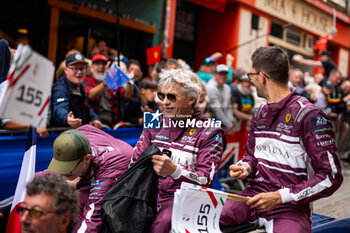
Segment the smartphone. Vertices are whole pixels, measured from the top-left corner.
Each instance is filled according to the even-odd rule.
[[[171,158],[172,152],[170,150],[164,149],[162,151],[162,156],[164,154],[170,158]],[[164,179],[167,177],[165,176],[159,175],[159,178]]]
[[[170,150],[164,149],[162,150],[162,154],[164,154],[168,156],[170,158],[171,158],[172,152]]]

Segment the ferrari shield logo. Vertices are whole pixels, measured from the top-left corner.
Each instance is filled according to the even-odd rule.
[[[189,131],[189,135],[191,136],[197,131],[194,129],[192,129]]]
[[[288,123],[289,122],[291,118],[291,114],[287,114],[285,118],[286,123]]]

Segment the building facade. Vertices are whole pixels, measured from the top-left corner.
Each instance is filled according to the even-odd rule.
[[[199,18],[198,39],[197,43],[196,64],[197,67],[205,57],[214,52],[219,51],[232,53],[235,58],[234,68],[240,67],[249,69],[250,65],[250,56],[255,49],[260,46],[273,45],[277,45],[287,50],[291,58],[294,54],[300,54],[309,59],[317,59],[318,51],[313,48],[318,39],[328,34],[327,50],[331,51],[331,57],[335,62],[344,76],[349,77],[350,45],[350,17],[346,14],[319,0],[227,0],[224,13],[207,9],[202,9]],[[309,67],[299,67],[312,73],[314,71]],[[292,65],[297,67],[301,65],[292,63]]]

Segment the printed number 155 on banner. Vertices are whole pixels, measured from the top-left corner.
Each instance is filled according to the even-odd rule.
[[[52,81],[54,70],[53,64],[47,59],[35,52],[28,46],[24,46],[20,44],[17,49],[15,56],[7,77],[7,87],[5,90],[4,96],[0,105],[0,116],[3,117],[12,119],[35,126],[46,127],[48,107],[49,105]]]

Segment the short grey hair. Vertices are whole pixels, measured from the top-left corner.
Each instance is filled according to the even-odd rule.
[[[177,84],[181,85],[181,90],[184,95],[188,98],[192,99],[196,99],[195,104],[192,106],[196,106],[197,103],[200,96],[202,92],[202,89],[200,80],[197,74],[196,74],[190,70],[184,69],[173,69],[169,70],[162,70],[162,71],[159,76],[160,76],[160,80],[158,85],[158,89],[161,90],[161,89],[173,86]]]
[[[72,217],[70,222],[67,228],[67,232],[72,232],[77,221],[77,217],[79,208],[79,202],[75,190],[64,178],[59,175],[55,174],[45,174],[45,175],[34,178],[33,181],[26,185],[26,189],[27,195],[31,196],[43,194],[50,196],[52,196],[54,200],[51,204],[53,210],[59,214],[70,213]]]

